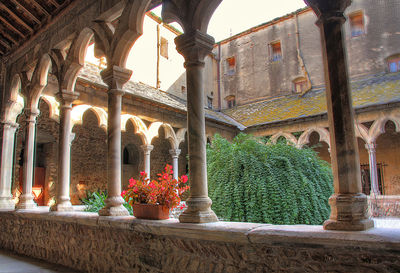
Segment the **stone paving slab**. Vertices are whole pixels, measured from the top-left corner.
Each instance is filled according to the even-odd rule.
[[[67,268],[62,266],[49,263],[36,259],[24,256],[18,255],[12,252],[6,250],[0,249],[0,273],[47,273],[58,272],[71,273],[80,272],[75,270]]]

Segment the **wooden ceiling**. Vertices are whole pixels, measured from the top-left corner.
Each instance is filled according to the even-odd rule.
[[[54,16],[55,16],[68,6],[68,5],[75,0],[6,0],[0,2],[0,57],[4,56],[25,42],[41,28],[48,24]]]
[[[0,58],[12,52],[25,42],[42,28],[51,22],[53,18],[74,1],[83,1],[81,0],[0,0]],[[150,6],[151,9],[160,4],[162,0],[153,0]]]

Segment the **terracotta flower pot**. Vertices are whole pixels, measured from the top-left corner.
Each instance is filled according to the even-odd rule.
[[[168,219],[169,217],[169,207],[163,205],[143,204],[134,204],[132,205],[133,211],[133,215],[137,218],[141,219],[160,220]]]

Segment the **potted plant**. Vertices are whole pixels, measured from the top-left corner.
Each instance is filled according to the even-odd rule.
[[[150,181],[145,172],[141,172],[138,180],[131,178],[129,181],[128,189],[123,191],[121,195],[133,208],[133,213],[136,218],[157,220],[162,219],[169,219],[169,211],[179,205],[181,200],[179,196],[190,188],[187,184],[188,179],[186,175],[183,175],[176,180],[172,177],[173,172],[171,166],[167,164],[162,174],[158,174],[158,179]]]

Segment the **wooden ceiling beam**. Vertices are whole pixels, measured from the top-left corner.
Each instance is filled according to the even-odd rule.
[[[53,0],[50,0],[50,1],[56,8],[57,10],[60,6],[60,5],[57,1]]]
[[[20,44],[13,38],[5,31],[4,30],[2,26],[0,26],[0,32],[2,35],[13,43],[17,45]]]
[[[6,6],[2,3],[0,3],[0,9],[2,9],[6,11],[8,13],[19,23],[25,27],[28,31],[32,33],[33,31],[34,30],[17,15]]]
[[[30,1],[38,8],[47,16],[50,16],[50,13],[40,4],[35,0]]]
[[[41,24],[41,21],[27,9],[18,1],[16,0],[11,0],[12,2],[26,13],[30,19],[34,21],[38,24]]]
[[[27,37],[17,29],[9,22],[4,18],[1,15],[0,17],[0,21],[1,21],[5,24],[11,29],[19,35],[24,39]]]
[[[11,46],[1,39],[0,40],[0,44],[4,46],[7,50],[10,50],[11,48]]]
[[[0,54],[4,55],[6,53],[4,52],[3,52],[0,48]]]

